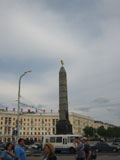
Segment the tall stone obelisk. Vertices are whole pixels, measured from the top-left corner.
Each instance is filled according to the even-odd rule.
[[[67,86],[67,75],[65,69],[63,65],[64,65],[62,59],[61,62],[62,65],[59,72],[59,120],[57,124],[56,125],[56,134],[72,134],[72,125],[71,125],[69,120],[68,105],[68,101]]]

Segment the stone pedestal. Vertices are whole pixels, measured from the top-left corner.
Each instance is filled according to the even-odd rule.
[[[72,134],[72,126],[69,121],[65,120],[61,120],[57,122],[59,123],[56,124],[56,134]]]

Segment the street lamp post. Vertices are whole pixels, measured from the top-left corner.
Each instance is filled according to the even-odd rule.
[[[29,70],[30,71],[26,71],[20,76],[19,81],[18,95],[18,108],[17,121],[17,143],[19,138],[20,132],[20,127],[19,125],[20,121],[19,123],[20,119],[20,93],[21,81],[22,77],[26,75],[28,72],[33,72]]]

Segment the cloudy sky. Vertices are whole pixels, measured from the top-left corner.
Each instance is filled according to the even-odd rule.
[[[17,105],[18,82],[20,75],[24,73],[27,70],[32,70],[32,72],[27,74],[22,78],[21,89],[21,101],[29,105],[32,105],[43,108],[47,111],[51,110],[58,111],[59,104],[58,77],[59,70],[61,66],[60,61],[62,58],[64,61],[64,65],[67,72],[68,86],[69,111],[73,111],[91,117],[96,120],[99,120],[117,125],[120,125],[120,76],[119,72],[120,66],[120,0],[40,0],[18,0],[20,1],[12,0],[0,0],[0,101],[1,107],[6,106],[13,107]]]

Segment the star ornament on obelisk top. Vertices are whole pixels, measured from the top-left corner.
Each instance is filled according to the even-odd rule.
[[[63,60],[62,59],[61,61],[62,67],[64,64]]]

